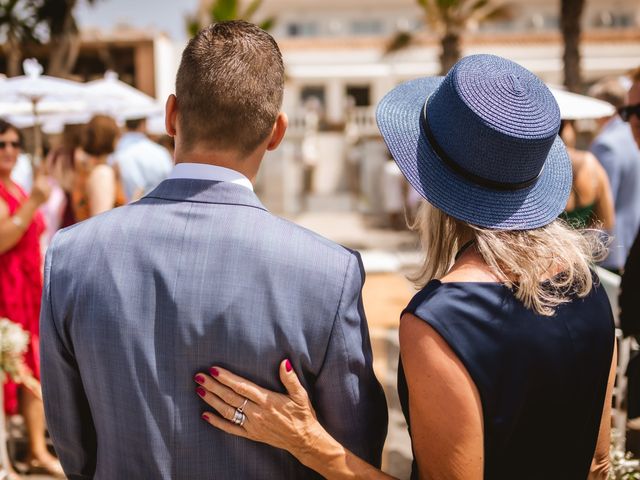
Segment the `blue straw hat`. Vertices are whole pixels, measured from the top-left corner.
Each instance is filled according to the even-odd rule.
[[[445,77],[422,78],[401,84],[388,93],[379,104],[376,113],[378,126],[385,142],[400,169],[413,187],[429,202],[451,216],[470,224],[501,230],[523,230],[541,227],[553,221],[565,209],[572,183],[571,163],[564,145],[557,134],[560,126],[560,112],[554,97],[541,80],[520,65],[500,57],[482,54],[465,57],[454,66]]]

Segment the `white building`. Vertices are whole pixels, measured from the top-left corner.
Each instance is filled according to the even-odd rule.
[[[436,75],[439,71],[439,37],[425,25],[424,13],[414,0],[351,0],[347,2],[336,0],[265,0],[257,18],[274,16],[277,22],[273,32],[283,51],[288,74],[286,108],[292,112],[312,96],[319,98],[325,108],[328,123],[342,123],[349,102],[355,102],[356,106],[375,105],[385,92],[401,81],[425,75]],[[512,0],[507,2],[510,14],[508,19],[477,25],[470,25],[469,32],[463,39],[463,54],[492,53],[512,59],[533,71],[546,81],[555,84],[562,84],[562,40],[559,31],[559,0]],[[592,82],[606,75],[623,73],[640,63],[640,3],[635,0],[587,0],[583,21],[582,64],[584,81]],[[409,32],[415,38],[410,47],[392,54],[384,54],[391,39],[400,31]]]

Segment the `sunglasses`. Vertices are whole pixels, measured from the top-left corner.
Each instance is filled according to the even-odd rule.
[[[0,141],[0,150],[4,149],[9,145],[13,147],[15,149],[19,149],[21,145],[20,142],[14,142],[16,141],[11,142],[5,141]]]
[[[632,116],[634,115],[640,119],[640,104],[633,105],[628,105],[618,108],[618,112],[623,121],[629,122]]]

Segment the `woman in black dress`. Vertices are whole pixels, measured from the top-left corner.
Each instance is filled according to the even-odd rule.
[[[590,267],[605,252],[596,232],[572,231],[558,216],[565,207],[571,187],[571,163],[558,135],[560,113],[551,93],[535,75],[511,61],[486,54],[462,58],[444,78],[423,78],[399,85],[382,100],[376,111],[379,129],[396,162],[412,186],[426,199],[417,222],[427,259],[414,279],[421,289],[401,315],[399,393],[410,430],[415,459],[412,478],[457,479],[566,479],[607,478],[611,394],[615,368],[614,326],[609,301]],[[316,420],[307,396],[287,359],[281,363],[280,375],[289,395],[270,392],[215,365],[209,375],[197,374],[198,394],[221,415],[205,411],[203,419],[227,432],[288,450],[303,463],[328,478],[390,478],[344,449]]]

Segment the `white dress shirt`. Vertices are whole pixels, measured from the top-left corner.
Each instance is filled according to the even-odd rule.
[[[127,201],[131,201],[135,196],[141,193],[146,194],[166,178],[173,166],[173,159],[167,149],[154,142],[139,132],[128,132],[122,136],[113,155],[113,159],[118,166]]]
[[[178,163],[173,168],[167,179],[196,179],[217,181],[228,182],[240,185],[253,191],[253,186],[249,179],[241,173],[231,169],[215,165],[196,163]]]

